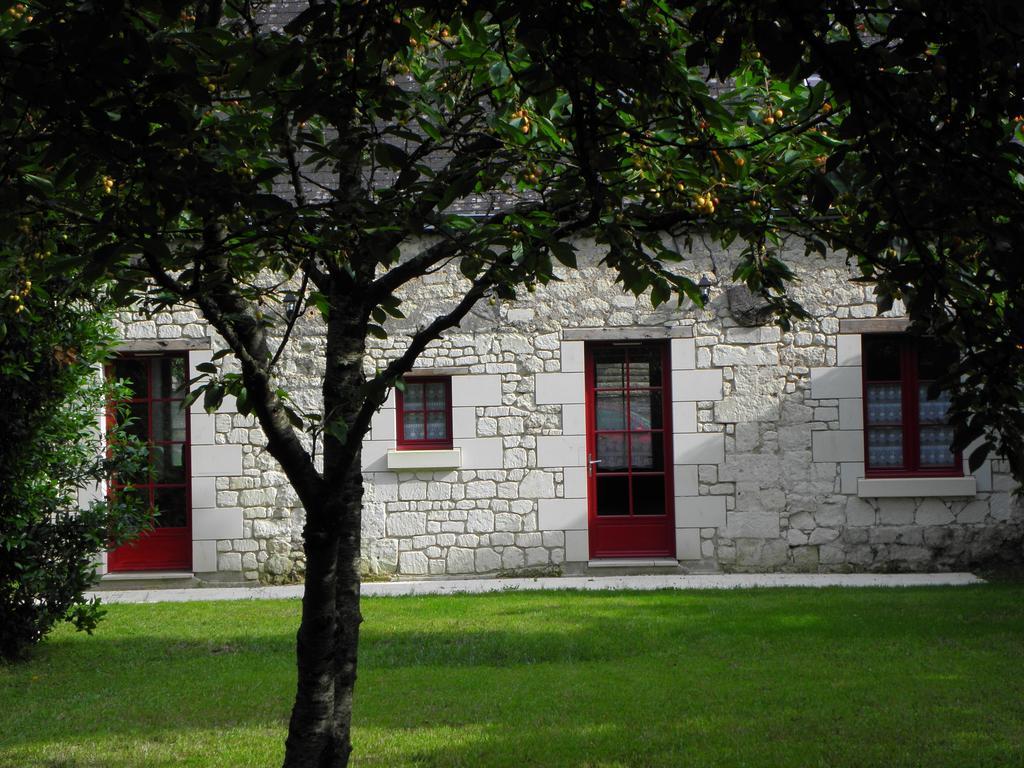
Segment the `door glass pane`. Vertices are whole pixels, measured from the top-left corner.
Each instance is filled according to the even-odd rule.
[[[156,442],[173,441],[184,441],[186,437],[186,412],[182,407],[182,401],[157,401],[152,404],[153,414],[153,422],[151,439]]]
[[[426,433],[427,439],[436,440],[443,440],[447,438],[447,422],[445,412],[430,411],[426,415]]]
[[[404,422],[404,439],[409,440],[421,440],[425,439],[424,413],[421,411],[415,411],[411,412],[405,412],[403,416]]]
[[[595,382],[595,388],[624,388],[625,382],[624,367],[623,363],[624,353],[618,350],[601,350],[594,353]]]
[[[617,477],[597,478],[597,516],[620,516],[629,514],[629,479],[626,475]]]
[[[187,524],[185,488],[154,488],[154,505],[159,513],[155,522],[157,528],[178,527],[185,527]]]
[[[631,433],[631,451],[632,467],[634,471],[659,471],[664,470],[663,433],[659,432],[647,433]]]
[[[131,398],[147,398],[147,377],[148,363],[145,359],[129,358],[119,358],[114,361],[114,379],[123,380],[131,390]]]
[[[180,398],[185,396],[186,381],[185,359],[181,357],[159,358],[153,362],[152,369],[153,376],[152,391],[153,398]]]
[[[945,424],[948,420],[948,412],[951,402],[950,392],[940,392],[937,398],[933,400],[928,399],[929,382],[920,383],[919,392],[919,419],[922,424]]]
[[[423,410],[424,406],[424,384],[420,383],[406,383],[403,395],[403,407],[407,410]]]
[[[180,444],[173,445],[154,446],[150,449],[155,483],[179,483],[185,481],[184,454],[184,446]]]
[[[447,406],[446,385],[441,382],[433,382],[425,384],[426,404],[426,408],[434,410],[444,410]]]
[[[665,494],[665,479],[663,475],[647,477],[633,477],[633,515],[666,515]]]
[[[868,424],[902,424],[902,392],[900,384],[867,384],[867,418]]]
[[[661,357],[660,352],[635,350],[631,350],[629,354],[629,387],[660,387],[662,383],[661,376]]]
[[[662,395],[660,390],[651,390],[647,391],[630,391],[630,429],[637,430],[658,429],[662,427],[663,412],[662,407]]]
[[[903,466],[902,430],[898,428],[871,428],[867,429],[868,443],[868,459],[871,466],[877,468],[897,468]]]
[[[120,403],[115,410],[115,416],[119,424],[126,424],[126,433],[144,442],[148,440],[147,422],[148,418],[148,403]]]
[[[607,472],[622,471],[627,469],[627,442],[625,434],[598,434],[596,442],[597,454],[596,458],[601,461],[596,466],[599,472]]]
[[[596,392],[595,397],[595,422],[597,430],[622,430],[626,428],[625,411],[625,394],[621,392]]]
[[[926,426],[921,428],[920,436],[919,459],[921,467],[940,467],[953,466],[955,462],[955,456],[950,449],[953,437],[953,428],[946,426]]]
[[[865,375],[868,380],[901,380],[900,351],[900,344],[897,338],[885,336],[864,336],[863,341],[863,348],[865,363]]]

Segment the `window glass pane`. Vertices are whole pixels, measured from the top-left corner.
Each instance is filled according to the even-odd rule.
[[[629,479],[626,475],[618,477],[597,478],[597,516],[620,516],[629,514]]]
[[[918,375],[921,380],[936,380],[949,373],[957,363],[957,350],[929,341],[920,342],[918,357]]]
[[[117,358],[114,362],[114,379],[123,380],[131,390],[131,397],[144,398],[148,396],[147,389],[147,381],[148,361],[144,359],[130,358]]]
[[[153,361],[152,370],[153,379],[152,386],[152,397],[157,398],[182,398],[186,393],[186,380],[185,359],[181,357],[173,357],[171,358],[160,358]]]
[[[890,428],[882,427],[867,429],[868,443],[868,457],[869,465],[874,468],[898,468],[903,466],[902,430],[898,428]]]
[[[900,351],[901,347],[899,338],[888,336],[872,336],[868,335],[863,337],[863,347],[866,375],[867,380],[901,380]]]
[[[666,515],[665,492],[665,479],[663,475],[649,477],[633,477],[633,515]]]
[[[929,383],[921,383],[919,389],[919,419],[922,424],[930,423],[943,424],[948,421],[948,412],[951,402],[951,396],[949,392],[941,392],[935,400],[928,400]]]
[[[623,388],[625,384],[625,378],[623,361],[624,353],[618,350],[599,350],[594,352],[595,380],[595,388]]]
[[[447,439],[447,426],[446,413],[443,411],[431,411],[426,413],[426,438],[432,440],[443,440]]]
[[[596,443],[597,457],[601,461],[596,466],[599,472],[624,471],[627,467],[626,456],[626,434],[598,434]]]
[[[658,387],[662,386],[661,373],[661,354],[652,350],[631,350],[629,354],[629,381],[630,387]]]
[[[919,459],[921,467],[940,467],[953,466],[955,462],[955,456],[950,449],[953,438],[953,427],[941,426],[926,426],[921,429],[920,436]]]
[[[154,505],[159,513],[154,524],[159,528],[170,527],[185,527],[187,523],[186,498],[185,487],[177,488],[155,488],[154,493]]]
[[[631,450],[632,468],[636,471],[661,471],[664,467],[663,436],[662,432],[650,432],[646,433],[631,433]]]
[[[151,439],[156,442],[173,441],[184,441],[186,437],[186,412],[180,401],[157,401],[152,403],[153,421]]]
[[[425,439],[424,413],[420,411],[408,412],[403,413],[404,437],[405,440],[421,440]]]
[[[426,408],[433,410],[443,410],[447,408],[447,386],[442,382],[430,382],[425,385]]]
[[[630,391],[630,428],[634,430],[657,429],[662,428],[662,399],[661,390],[656,391]]]
[[[410,383],[406,382],[405,389],[403,396],[403,406],[404,410],[423,410],[424,406],[424,383]]]
[[[621,430],[626,428],[625,413],[625,394],[621,392],[596,392],[595,424],[597,430]]]
[[[900,384],[867,384],[867,424],[902,424],[902,393]]]
[[[151,450],[151,458],[155,483],[180,483],[185,481],[184,456],[184,445],[177,444],[175,445],[153,446]]]

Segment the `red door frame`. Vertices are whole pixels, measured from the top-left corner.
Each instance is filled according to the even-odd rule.
[[[156,489],[184,487],[186,525],[182,527],[158,527],[143,535],[136,541],[108,551],[107,570],[111,572],[159,570],[192,570],[192,508],[191,485],[191,427],[189,409],[185,409],[185,442],[163,440],[156,444],[151,439],[153,431],[153,403],[180,403],[185,397],[153,397],[153,366],[157,361],[172,358],[183,359],[185,367],[185,382],[188,377],[188,353],[162,353],[124,353],[118,357],[147,360],[145,397],[130,398],[129,403],[145,403],[147,416],[146,436],[150,446],[182,444],[184,476],[183,483],[159,483],[155,477],[148,478],[146,484],[136,484],[137,489],[146,494],[148,503],[152,506]],[[107,367],[107,376],[113,375],[113,365]]]
[[[591,558],[675,557],[671,374],[668,342],[601,342],[587,344],[585,348],[585,387],[589,552]],[[629,358],[629,350],[652,350],[659,353],[661,362],[662,440],[665,511],[663,515],[633,515],[633,481],[631,437],[627,438],[626,448],[627,466],[625,473],[599,473],[594,462],[597,458],[595,351],[608,348],[622,349],[624,364]],[[630,514],[622,516],[598,516],[598,474],[610,477],[625,474],[630,480]],[[659,430],[632,430],[628,393],[635,390],[654,391],[653,387],[631,387],[628,365],[624,365],[626,401],[624,405],[626,422],[624,431],[628,436],[640,432],[654,433]],[[657,471],[645,474],[656,477]]]

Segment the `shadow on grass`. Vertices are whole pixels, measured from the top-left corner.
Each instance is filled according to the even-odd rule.
[[[825,713],[849,697],[868,709],[883,704],[878,719],[859,713],[866,728],[850,725],[852,735],[864,740],[886,722],[885,706],[911,707],[885,688],[897,676],[916,693],[971,686],[970,677],[1020,657],[1024,628],[1023,589],[859,592],[831,590],[772,592],[522,594],[367,601],[356,720],[368,741],[361,765],[476,765],[490,753],[501,757],[494,765],[673,765],[693,763],[695,744],[719,741],[723,761],[738,764],[731,743],[772,745],[772,720],[790,714],[811,737],[825,699]],[[208,633],[192,619],[180,628],[172,624],[174,608],[141,606],[118,610],[95,637],[63,635],[44,645],[31,664],[0,670],[0,766],[5,749],[55,741],[82,743],[94,738],[149,739],[173,732],[249,728],[284,729],[294,693],[294,615],[260,623],[261,603],[208,608],[219,617]],[[814,751],[814,758],[790,764],[857,764]],[[409,738],[400,760],[388,744]],[[1020,703],[1005,709],[1003,716],[1019,717]],[[205,615],[194,607],[185,616]],[[827,726],[816,738],[829,739]]]

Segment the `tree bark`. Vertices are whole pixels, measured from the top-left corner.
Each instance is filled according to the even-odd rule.
[[[345,768],[351,753],[351,720],[360,622],[360,582],[358,566],[361,547],[361,513],[363,492],[360,451],[345,451],[342,443],[328,431],[324,434],[324,487],[326,491],[322,504],[308,510],[304,534],[307,570],[297,647],[298,685],[287,738],[284,768]],[[332,296],[332,307],[327,324],[326,368],[323,387],[324,419],[352,425],[363,403],[365,378],[362,371],[368,313],[348,296]],[[363,435],[349,435],[349,439],[361,442]]]

